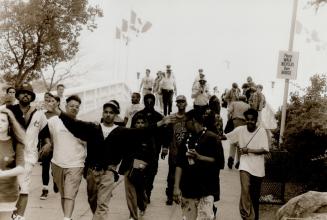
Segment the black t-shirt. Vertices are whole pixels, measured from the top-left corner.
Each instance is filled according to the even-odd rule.
[[[189,148],[195,148],[198,153],[204,156],[211,157],[215,158],[215,162],[213,163],[196,160],[194,165],[189,165],[186,155],[185,156],[187,149],[186,144],[186,140],[179,150],[177,160],[177,166],[182,168],[182,173],[180,185],[180,188],[182,192],[182,196],[188,198],[200,198],[205,196],[212,195],[215,197],[215,200],[219,200],[220,185],[219,184],[219,175],[221,166],[224,162],[224,158],[222,146],[221,142],[218,138],[214,133],[210,131],[206,131],[200,138],[195,135],[192,139],[191,137],[189,143]]]
[[[24,115],[19,106],[19,104],[15,104],[17,105],[8,105],[7,108],[11,110],[13,113],[16,119],[23,128],[27,129],[28,126],[31,120],[33,115],[36,111],[36,109],[33,110],[30,115],[28,121],[25,121]]]

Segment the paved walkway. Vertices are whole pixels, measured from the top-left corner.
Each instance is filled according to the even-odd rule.
[[[41,167],[37,165],[33,172],[31,192],[26,214],[26,220],[57,220],[63,219],[63,214],[60,205],[60,198],[59,194],[54,194],[52,190],[50,192],[47,200],[40,200],[39,197],[41,193],[42,186],[41,179]],[[179,206],[175,204],[172,206],[166,206],[165,203],[166,198],[165,194],[166,182],[166,178],[168,170],[167,159],[159,161],[159,170],[155,180],[153,194],[152,192],[151,202],[143,219],[146,220],[181,220],[181,210]],[[225,220],[240,220],[238,208],[238,204],[240,192],[240,188],[238,171],[234,169],[232,170],[225,168],[221,173],[220,179],[221,185],[221,200],[217,203],[218,207],[218,219]],[[129,214],[125,199],[124,184],[123,180],[114,191],[114,194],[110,203],[110,220],[128,220]],[[92,215],[87,202],[86,189],[86,183],[83,178],[79,191],[76,202],[73,218],[75,220],[90,220]],[[92,121],[98,119],[101,114],[97,113],[81,118],[84,118]],[[227,159],[228,143],[224,143],[225,156]],[[50,183],[50,190],[52,188],[52,183]],[[259,218],[263,220],[268,218]]]
[[[28,207],[26,213],[26,220],[59,220],[63,218],[63,216],[60,205],[60,198],[59,194],[54,194],[50,189],[49,197],[47,200],[40,200],[39,197],[41,193],[42,186],[41,179],[41,168],[38,164],[34,170],[33,174],[31,192]],[[167,206],[165,204],[165,198],[166,177],[168,170],[167,160],[160,160],[158,176],[156,176],[153,194],[151,198],[151,202],[143,219],[146,220],[181,220],[181,213],[179,205]],[[218,219],[229,220],[238,220],[240,219],[238,211],[238,200],[240,191],[239,187],[238,174],[237,170],[223,170],[221,174],[221,190],[222,192],[221,199],[218,203]],[[129,214],[125,200],[124,183],[122,180],[114,191],[114,194],[110,203],[110,219],[115,220],[128,220]],[[86,183],[83,178],[78,194],[73,219],[76,220],[90,220],[92,215],[87,202],[86,189]],[[52,189],[52,183],[49,188]]]

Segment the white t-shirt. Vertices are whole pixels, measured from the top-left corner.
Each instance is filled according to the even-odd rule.
[[[244,148],[247,144],[247,148],[252,149],[264,149],[267,151],[269,151],[267,135],[265,129],[261,128],[262,127],[256,128],[260,130],[255,134],[255,133],[257,130],[251,133],[247,130],[247,126],[246,125],[240,126],[236,128],[231,132],[225,135],[230,141],[232,143],[239,143],[240,148]],[[265,175],[264,159],[264,155],[259,155],[250,153],[248,154],[241,155],[240,159],[240,163],[239,170],[243,170],[249,172],[251,175],[259,177],[264,177]],[[254,133],[255,135],[253,138]],[[250,140],[253,137],[251,141]]]
[[[142,84],[143,89],[147,89],[151,88],[152,89],[154,84],[154,80],[153,78],[149,76],[150,77],[145,76],[142,80],[141,84]]]
[[[37,147],[39,139],[38,138],[39,133],[47,124],[47,120],[43,110],[37,110],[33,115],[29,124],[29,125],[26,130],[25,140],[25,145],[24,154],[25,162],[30,162],[28,163],[35,164],[38,160],[38,149]]]
[[[114,125],[110,127],[105,126],[103,123],[100,124],[101,126],[104,138],[107,138],[110,133],[117,127],[119,126],[115,125]]]
[[[140,104],[133,104],[127,108],[125,113],[125,117],[129,119],[128,120],[126,126],[128,128],[132,127],[131,126],[131,122],[133,117],[136,113],[144,108],[144,106],[143,105],[139,103]]]
[[[53,141],[53,157],[51,161],[55,164],[63,168],[69,168],[84,167],[84,164],[86,156],[86,147],[84,142],[77,138],[66,128],[61,119],[57,116],[52,116],[48,121],[48,125],[52,141]]]
[[[175,81],[175,79],[171,76],[170,78],[166,77],[165,77],[160,81],[159,85],[159,89],[174,90],[176,86]]]

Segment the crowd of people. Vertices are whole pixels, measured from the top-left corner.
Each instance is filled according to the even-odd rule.
[[[112,193],[120,178],[124,180],[127,206],[130,213],[129,220],[137,220],[146,213],[147,205],[151,203],[151,194],[160,159],[168,158],[167,186],[165,192],[167,197],[166,205],[170,206],[175,202],[181,205],[184,220],[214,219],[218,210],[214,203],[220,200],[220,170],[224,169],[225,163],[222,141],[228,139],[231,144],[227,165],[231,170],[235,161],[235,167],[240,170],[241,191],[240,200],[240,214],[243,219],[252,220],[259,219],[259,200],[261,183],[264,175],[264,155],[269,151],[267,133],[260,123],[260,112],[265,106],[265,98],[262,92],[263,87],[254,83],[250,76],[242,86],[242,93],[236,82],[219,97],[217,86],[211,94],[203,69],[199,69],[193,84],[191,94],[193,104],[189,111],[185,110],[189,104],[185,94],[178,94],[171,66],[167,64],[165,72],[159,71],[156,79],[151,78],[149,68],[140,85],[140,90],[131,94],[131,104],[127,108],[122,122],[117,123],[117,118],[121,111],[119,101],[111,100],[103,104],[102,113],[99,123],[82,121],[77,118],[82,99],[76,95],[64,96],[64,85],[58,85],[56,94],[45,92],[43,105],[35,106],[31,105],[36,96],[30,84],[25,82],[18,88],[8,87],[6,96],[0,109],[0,219],[23,220],[26,209],[33,168],[38,161],[42,163],[42,180],[43,186],[40,199],[44,200],[48,198],[50,177],[52,174],[54,191],[60,193],[60,202],[65,220],[70,220],[74,210],[75,200],[82,178],[86,179],[88,201],[94,220],[107,220]],[[228,121],[224,129],[221,114],[221,107],[228,109]],[[172,112],[174,93],[177,112]]]

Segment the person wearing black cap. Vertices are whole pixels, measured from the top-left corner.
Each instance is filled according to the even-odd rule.
[[[128,151],[128,146],[133,146],[130,142],[143,138],[152,133],[148,130],[140,129],[132,129],[119,126],[114,123],[116,117],[120,111],[118,101],[112,100],[103,105],[102,120],[100,124],[77,120],[72,118],[55,106],[52,106],[50,102],[47,109],[57,114],[69,131],[76,137],[87,142],[87,155],[85,165],[88,200],[93,216],[92,220],[107,220],[109,212],[109,204],[115,184],[119,177],[116,171],[117,166]],[[152,126],[160,126],[169,122],[169,119],[161,121]]]
[[[28,83],[24,82],[21,86],[17,88],[15,96],[19,103],[15,105],[9,105],[7,106],[14,114],[17,120],[26,131],[24,155],[25,159],[25,171],[23,175],[18,176],[18,179],[20,187],[20,194],[16,205],[17,209],[13,215],[13,219],[24,219],[24,215],[28,200],[29,186],[31,181],[32,167],[37,163],[38,159],[38,149],[37,147],[39,138],[39,134],[43,134],[41,138],[48,138],[49,136],[48,132],[42,132],[47,124],[47,120],[42,110],[38,110],[30,105],[34,101],[36,96],[31,85]]]

